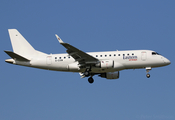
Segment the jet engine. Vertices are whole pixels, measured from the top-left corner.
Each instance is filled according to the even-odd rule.
[[[99,76],[103,78],[110,79],[118,79],[119,77],[119,71],[115,72],[109,72],[100,74]]]

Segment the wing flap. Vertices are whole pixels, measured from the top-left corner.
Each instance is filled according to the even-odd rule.
[[[75,60],[80,62],[80,61],[84,60],[85,61],[97,61],[99,60],[90,55],[82,51],[67,43],[61,43],[66,49],[67,47],[67,53],[75,59]]]

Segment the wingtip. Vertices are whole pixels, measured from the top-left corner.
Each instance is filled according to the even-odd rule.
[[[55,35],[56,37],[60,43],[64,43],[61,39],[56,33]]]

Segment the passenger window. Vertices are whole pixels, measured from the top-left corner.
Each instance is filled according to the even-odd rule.
[[[117,55],[120,56],[120,54]]]
[[[128,54],[127,54],[128,56],[130,55]]]
[[[125,54],[122,55],[125,56]]]
[[[134,53],[131,54],[134,55]]]
[[[113,55],[116,56],[116,54]]]
[[[109,56],[111,57],[111,53]]]
[[[66,57],[63,58],[66,59]]]
[[[104,56],[107,57],[107,55]]]
[[[58,58],[61,59],[61,57]]]
[[[57,57],[54,58],[57,59]]]
[[[98,57],[98,55],[95,56]]]
[[[102,57],[102,55],[99,56]]]

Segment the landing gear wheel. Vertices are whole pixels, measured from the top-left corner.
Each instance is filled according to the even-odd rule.
[[[146,77],[149,78],[150,78],[150,74],[147,74]]]
[[[89,71],[85,71],[84,74],[87,78],[89,75]]]
[[[94,81],[94,80],[91,76],[89,79],[88,77],[88,82],[92,84]]]
[[[90,74],[89,72],[92,70],[89,68],[87,68],[85,72],[84,71],[84,75],[87,77],[91,75]]]
[[[147,71],[146,77],[149,78],[150,78],[150,76],[149,72],[151,69],[151,67],[146,67],[146,73]]]

